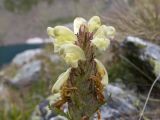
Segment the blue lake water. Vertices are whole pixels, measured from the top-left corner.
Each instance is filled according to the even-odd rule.
[[[1,46],[0,47],[0,66],[10,63],[12,60],[16,55],[17,54],[26,50],[31,49],[41,48],[44,47],[44,44],[17,44],[15,45]]]

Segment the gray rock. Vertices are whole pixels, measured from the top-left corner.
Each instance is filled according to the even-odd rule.
[[[40,48],[36,49],[32,49],[24,51],[16,55],[12,61],[12,65],[13,64],[20,66],[24,66],[23,65],[28,63],[35,59],[37,55],[38,56],[40,55],[46,58],[49,58],[49,60],[52,60],[50,61],[56,64],[60,61],[60,57],[58,55],[54,54],[48,53],[44,50]]]
[[[119,120],[119,118],[125,115],[128,115],[138,112],[136,107],[134,105],[137,100],[138,100],[135,94],[134,95],[131,91],[127,90],[124,90],[118,86],[112,85],[108,85],[105,91],[105,96],[107,103],[101,107],[101,110],[102,118],[105,120],[105,119],[110,120],[110,119]]]
[[[112,85],[108,85],[105,91],[105,97],[107,101],[107,104],[103,105],[100,110],[101,111],[102,119],[105,120],[119,120],[120,118],[121,117],[125,115],[129,115],[137,112],[137,108],[134,105],[134,104],[137,100],[137,98],[134,94],[127,90],[125,91],[119,86]],[[37,106],[35,110],[32,115],[32,120],[34,120],[34,118],[39,118],[35,120],[54,120],[54,119],[56,116],[57,115],[47,108],[49,103],[49,99],[45,100]],[[95,113],[95,115],[94,120],[97,120],[96,115]],[[64,120],[65,120],[65,118],[61,119]],[[110,96],[111,94],[111,98]]]
[[[126,58],[135,65],[142,71],[143,71],[146,76],[145,76],[151,83],[160,73],[160,46],[157,45],[150,42],[148,42],[139,38],[130,36],[126,38],[122,44],[123,51]]]
[[[36,60],[34,61],[33,61],[24,65],[23,67],[18,70],[16,76],[8,82],[10,82],[10,83],[18,87],[22,87],[26,85],[30,84],[30,83],[38,80],[39,76],[42,66],[42,62],[40,60]]]
[[[43,50],[41,49],[30,49],[32,50],[27,50],[23,52],[16,55],[12,61],[12,64],[15,64],[20,66],[31,61],[36,55],[39,55],[43,53]]]

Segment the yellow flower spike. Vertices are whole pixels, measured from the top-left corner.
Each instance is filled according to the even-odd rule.
[[[67,64],[72,65],[70,66],[75,68],[78,67],[78,61],[81,60],[86,60],[84,52],[79,46],[72,44],[65,44],[67,45],[63,45],[61,48],[60,53],[62,57],[63,57]]]
[[[62,26],[57,26],[53,28],[49,27],[47,29],[48,35],[54,38],[55,52],[58,52],[61,45],[68,44],[74,44],[77,39],[77,37],[71,30],[66,27]]]
[[[91,43],[97,47],[100,51],[105,51],[106,49],[107,48],[108,48],[110,44],[110,40],[104,37],[95,37],[92,41],[91,39]]]
[[[64,84],[65,84],[68,79],[70,74],[71,68],[68,68],[70,69],[66,69],[68,70],[60,75],[55,83],[52,88],[52,93],[58,93],[61,89]]]
[[[94,32],[101,26],[101,22],[100,17],[96,16],[94,16],[91,18],[90,19],[88,22],[89,33],[90,32]]]
[[[101,83],[102,83],[104,87],[108,84],[108,75],[106,70],[104,66],[98,59],[94,59],[94,60],[96,63],[96,68],[99,74],[101,75],[102,79]]]
[[[74,28],[74,32],[76,35],[79,31],[80,26],[82,25],[86,25],[87,21],[83,18],[82,17],[78,17],[74,19],[74,25],[73,23]]]
[[[94,35],[94,37],[100,37],[113,38],[115,34],[116,31],[114,27],[110,26],[103,25],[99,27],[99,28]]]

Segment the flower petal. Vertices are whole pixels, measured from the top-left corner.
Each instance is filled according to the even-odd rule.
[[[110,40],[104,37],[95,37],[92,41],[91,39],[91,43],[97,47],[100,51],[105,51],[106,49],[106,47],[107,49],[110,44]]]
[[[52,93],[56,93],[60,91],[61,87],[65,84],[68,79],[70,74],[71,68],[68,68],[66,72],[65,72],[60,75],[55,83],[52,88]]]
[[[90,32],[94,32],[101,26],[101,22],[100,17],[96,16],[93,16],[88,22],[89,33]]]
[[[55,48],[55,52],[58,52],[61,45],[68,44],[74,44],[74,43],[77,39],[77,37],[71,30],[66,27],[62,26],[57,26],[53,28],[49,27],[47,29],[48,35],[54,38],[54,43],[56,47]]]
[[[103,77],[101,82],[104,87],[107,85],[108,85],[108,74],[106,73]]]
[[[76,35],[79,31],[80,26],[82,25],[86,25],[87,21],[83,18],[82,17],[78,17],[74,19],[74,25],[73,23],[74,27],[74,32]]]
[[[98,59],[94,59],[94,60],[96,63],[96,67],[99,74],[101,75],[102,79],[101,83],[105,86],[104,87],[108,84],[108,75],[106,70],[104,66]]]
[[[81,60],[85,60],[86,59],[85,56],[84,52],[79,46],[72,44],[66,44],[62,46],[60,50],[60,53],[62,57],[63,57],[67,64],[68,64],[75,68],[78,67],[78,61]]]
[[[103,25],[99,27],[99,28],[94,35],[94,37],[100,37],[113,38],[115,34],[116,31],[114,27],[110,26]]]

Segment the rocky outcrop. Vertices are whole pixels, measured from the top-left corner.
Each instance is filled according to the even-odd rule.
[[[19,88],[24,88],[22,87],[32,84],[42,78],[39,77],[47,76],[44,78],[48,79],[47,78],[51,80],[53,78],[52,76],[54,68],[56,68],[57,64],[59,64],[60,60],[59,56],[49,53],[44,49],[30,49],[32,50],[27,50],[23,52],[16,55],[13,59],[11,63],[5,68],[4,68],[0,71],[0,75],[1,79],[10,84]],[[43,76],[42,74],[43,72]],[[60,67],[59,68],[60,70]]]
[[[33,82],[37,81],[39,78],[42,67],[42,62],[39,60],[35,60],[37,61],[33,61],[27,64],[26,64],[20,68],[17,72],[17,73],[14,78],[10,80],[10,82],[11,84],[16,86],[17,87],[21,87],[31,84]]]
[[[135,37],[130,36],[126,38],[122,44],[123,51],[125,56],[133,65],[137,67],[137,71],[138,69],[140,73],[141,71],[143,75],[147,78],[149,82],[153,82],[153,81],[160,73],[160,46],[157,45],[146,41],[136,37]]]
[[[23,52],[18,54],[13,58],[12,63],[13,64],[19,65],[20,66],[24,64],[28,63],[32,60],[37,56],[43,54],[44,51],[41,49],[29,49],[31,50],[27,50]]]

